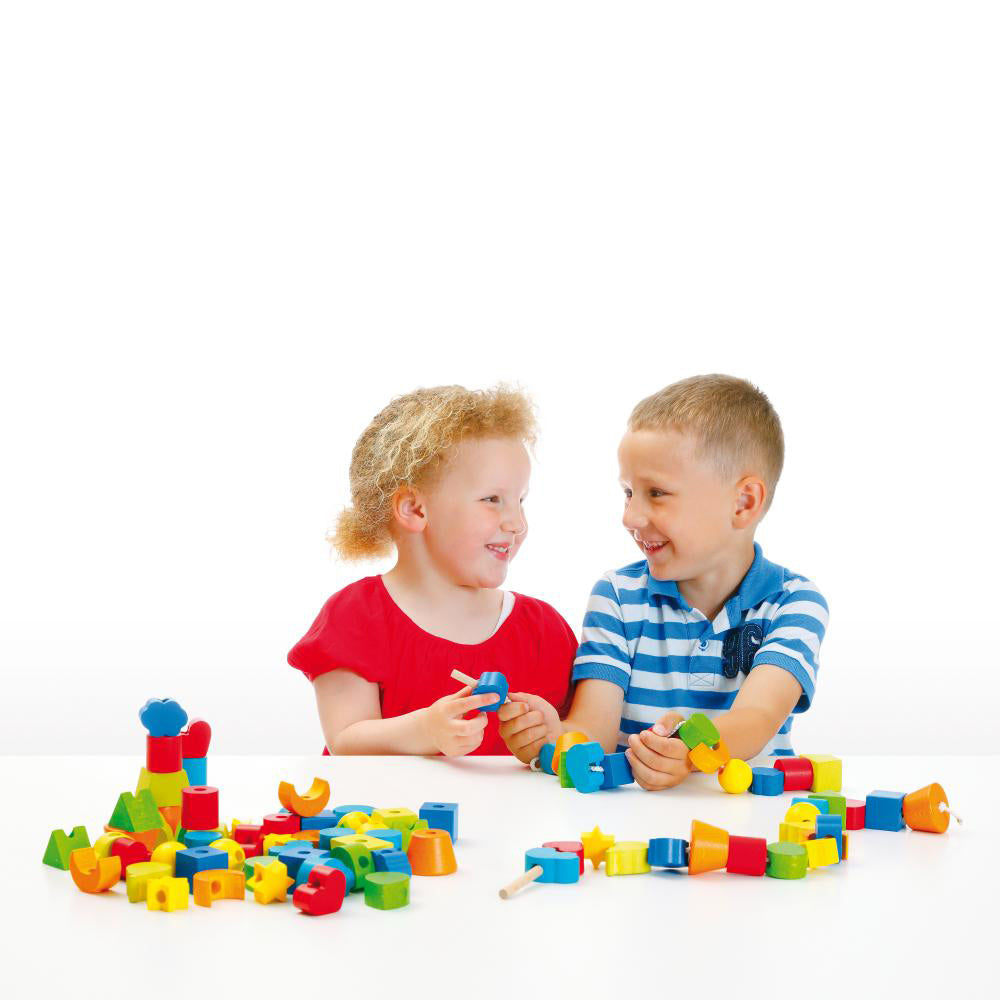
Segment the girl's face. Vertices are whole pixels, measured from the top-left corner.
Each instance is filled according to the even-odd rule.
[[[435,485],[424,493],[426,520],[424,539],[428,552],[436,566],[456,584],[480,588],[498,588],[504,583],[509,564],[523,543],[527,530],[524,506],[530,475],[530,460],[526,449],[520,441],[508,438],[469,439],[460,443]]]

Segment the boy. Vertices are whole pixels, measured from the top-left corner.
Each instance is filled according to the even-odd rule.
[[[697,710],[712,718],[733,757],[749,759],[760,754],[791,755],[791,715],[808,709],[815,689],[819,649],[828,621],[827,603],[810,580],[765,560],[753,534],[770,505],[782,469],[784,448],[780,421],[766,396],[745,380],[720,374],[686,378],[641,401],[632,412],[618,454],[625,505],[623,521],[644,559],[604,575],[592,591],[572,675],[575,688],[569,713],[563,722],[546,700],[518,692],[499,710],[500,732],[511,751],[526,763],[563,731],[582,731],[609,752],[625,749],[637,783],[650,791],[678,785],[691,771],[684,742],[670,736],[678,722]]]

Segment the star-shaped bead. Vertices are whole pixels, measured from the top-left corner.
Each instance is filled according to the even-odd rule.
[[[606,852],[616,842],[613,835],[603,833],[597,825],[593,830],[588,833],[581,833],[580,840],[584,848],[584,857],[590,860],[595,870],[599,868]]]
[[[294,879],[288,876],[286,864],[276,861],[268,865],[256,865],[254,871],[254,877],[251,882],[255,902],[264,904],[274,902],[282,902],[286,900],[287,890],[294,884]]]

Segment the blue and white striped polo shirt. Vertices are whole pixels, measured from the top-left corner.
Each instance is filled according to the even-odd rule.
[[[803,689],[792,715],[805,711],[812,701],[818,670],[818,654],[828,620],[827,603],[811,581],[764,559],[759,543],[754,544],[754,560],[738,589],[712,622],[686,602],[675,582],[651,578],[646,559],[605,574],[593,588],[584,619],[581,642],[573,667],[573,682],[593,677],[613,682],[626,691],[618,738],[619,750],[625,749],[628,735],[649,727],[670,709],[688,715],[697,710],[712,718],[730,709],[747,672],[755,665],[772,664],[791,672]],[[763,750],[761,755],[792,755],[790,715]]]

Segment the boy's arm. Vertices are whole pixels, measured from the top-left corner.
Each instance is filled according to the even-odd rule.
[[[759,664],[752,669],[740,689],[730,710],[715,717],[713,721],[732,756],[745,760],[757,756],[789,716],[802,695],[802,687],[792,674],[782,668],[769,664]]]
[[[625,691],[617,684],[604,680],[591,678],[578,681],[569,712],[562,722],[562,732],[582,732],[592,740],[599,742],[606,753],[613,753],[616,749]]]

